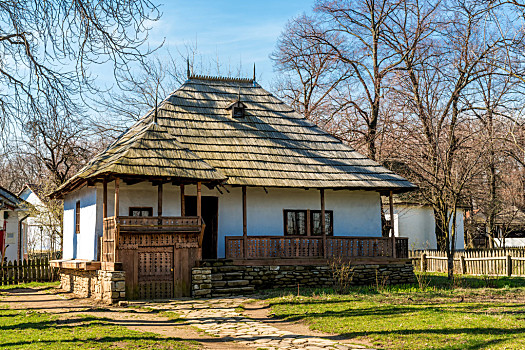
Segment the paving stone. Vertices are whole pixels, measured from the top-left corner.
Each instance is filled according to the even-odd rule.
[[[288,331],[283,331],[273,326],[247,318],[234,310],[249,299],[244,297],[237,297],[233,298],[217,298],[190,300],[172,300],[164,302],[143,303],[144,307],[157,310],[167,310],[175,312],[188,323],[200,329],[206,333],[224,338],[233,340],[250,347],[262,349],[289,350],[351,350],[355,349],[366,350],[375,350],[373,349],[363,349],[363,346],[357,345],[342,344],[328,339],[295,334]]]

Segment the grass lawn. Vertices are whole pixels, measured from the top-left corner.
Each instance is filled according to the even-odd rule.
[[[124,327],[112,325],[103,318],[97,318],[87,315],[72,315],[66,318],[48,314],[29,311],[12,310],[3,305],[0,296],[0,349],[178,349],[182,350],[197,349],[198,346],[188,342],[184,342],[179,339],[163,337],[157,334],[130,330]],[[33,283],[21,285],[0,287],[0,291],[11,288],[40,287],[49,287],[55,285],[51,283]]]
[[[314,329],[326,332],[340,334],[372,343],[376,348],[391,349],[525,349],[525,278],[499,278],[467,277],[456,280],[456,288],[451,288],[444,275],[430,274],[425,276],[428,281],[428,286],[422,289],[416,286],[405,286],[376,288],[366,287],[351,289],[347,294],[341,295],[328,290],[313,290],[303,291],[299,297],[296,291],[270,297],[269,301],[275,316],[288,320],[304,320]]]

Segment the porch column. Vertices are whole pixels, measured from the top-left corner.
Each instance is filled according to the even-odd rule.
[[[247,195],[246,186],[242,186],[242,204],[243,224],[243,258],[247,259]]]
[[[106,221],[107,217],[107,178],[104,178],[103,181],[103,232],[102,237],[100,237],[98,244],[99,245],[97,254],[98,256],[98,260],[101,261],[105,261],[103,248],[104,246],[104,241],[105,237],[107,240],[107,230],[106,225],[107,225]]]
[[[392,256],[393,258],[397,258],[397,253],[395,236],[394,229],[394,218],[393,195],[393,191],[389,191],[389,202],[390,222],[390,230],[392,242]]]
[[[107,180],[105,177],[103,180],[103,219],[106,219],[107,217]]]
[[[116,219],[119,215],[119,178],[116,178],[115,181],[115,196],[114,215]]]
[[[181,216],[184,217],[185,215],[185,189],[184,184],[182,184],[180,185],[180,189],[181,199],[180,197],[181,203]]]
[[[323,257],[326,258],[327,256],[327,242],[326,235],[325,214],[325,196],[324,189],[320,189],[321,210],[321,230],[323,241]]]
[[[161,183],[159,183],[158,188],[158,206],[157,210],[158,214],[158,218],[162,216],[163,206],[163,184]]]
[[[201,196],[201,182],[197,182],[197,216],[200,217],[202,216]]]
[[[113,241],[113,263],[117,262],[117,252],[118,248],[119,232],[118,215],[119,217],[119,178],[115,178],[115,203],[114,207],[115,225]]]

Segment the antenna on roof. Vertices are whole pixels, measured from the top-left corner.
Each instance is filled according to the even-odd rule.
[[[187,58],[187,77],[189,80],[190,76],[190,67],[189,58]]]
[[[257,81],[256,80],[256,66],[254,62],[253,69],[253,82]]]

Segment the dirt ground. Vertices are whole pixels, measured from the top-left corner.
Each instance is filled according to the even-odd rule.
[[[87,315],[106,319],[113,324],[123,326],[136,331],[157,333],[164,336],[196,341],[202,344],[203,349],[216,350],[223,350],[230,349],[234,350],[249,349],[237,343],[216,337],[210,336],[180,321],[175,322],[152,311],[138,308],[109,307],[102,304],[96,304],[92,300],[77,298],[70,294],[61,293],[54,288],[28,288],[22,289],[16,288],[4,290],[0,290],[0,303],[8,306],[12,309],[25,311],[29,310],[58,315],[60,320],[70,320],[79,315]]]
[[[157,333],[164,336],[196,341],[202,345],[203,349],[216,350],[239,350],[248,348],[231,340],[207,335],[181,320],[173,321],[159,313],[148,309],[140,308],[110,306],[95,303],[94,300],[78,298],[71,294],[62,292],[55,287],[41,288],[14,288],[0,291],[0,303],[6,305],[15,310],[28,310],[58,315],[59,320],[74,320],[75,316],[86,315],[102,318],[115,325],[123,326],[136,331]],[[244,304],[244,315],[254,320],[266,323],[282,330],[308,336],[324,337],[344,343],[346,339],[333,335],[311,330],[306,324],[299,322],[288,322],[272,318],[268,304],[263,301],[256,301]]]

